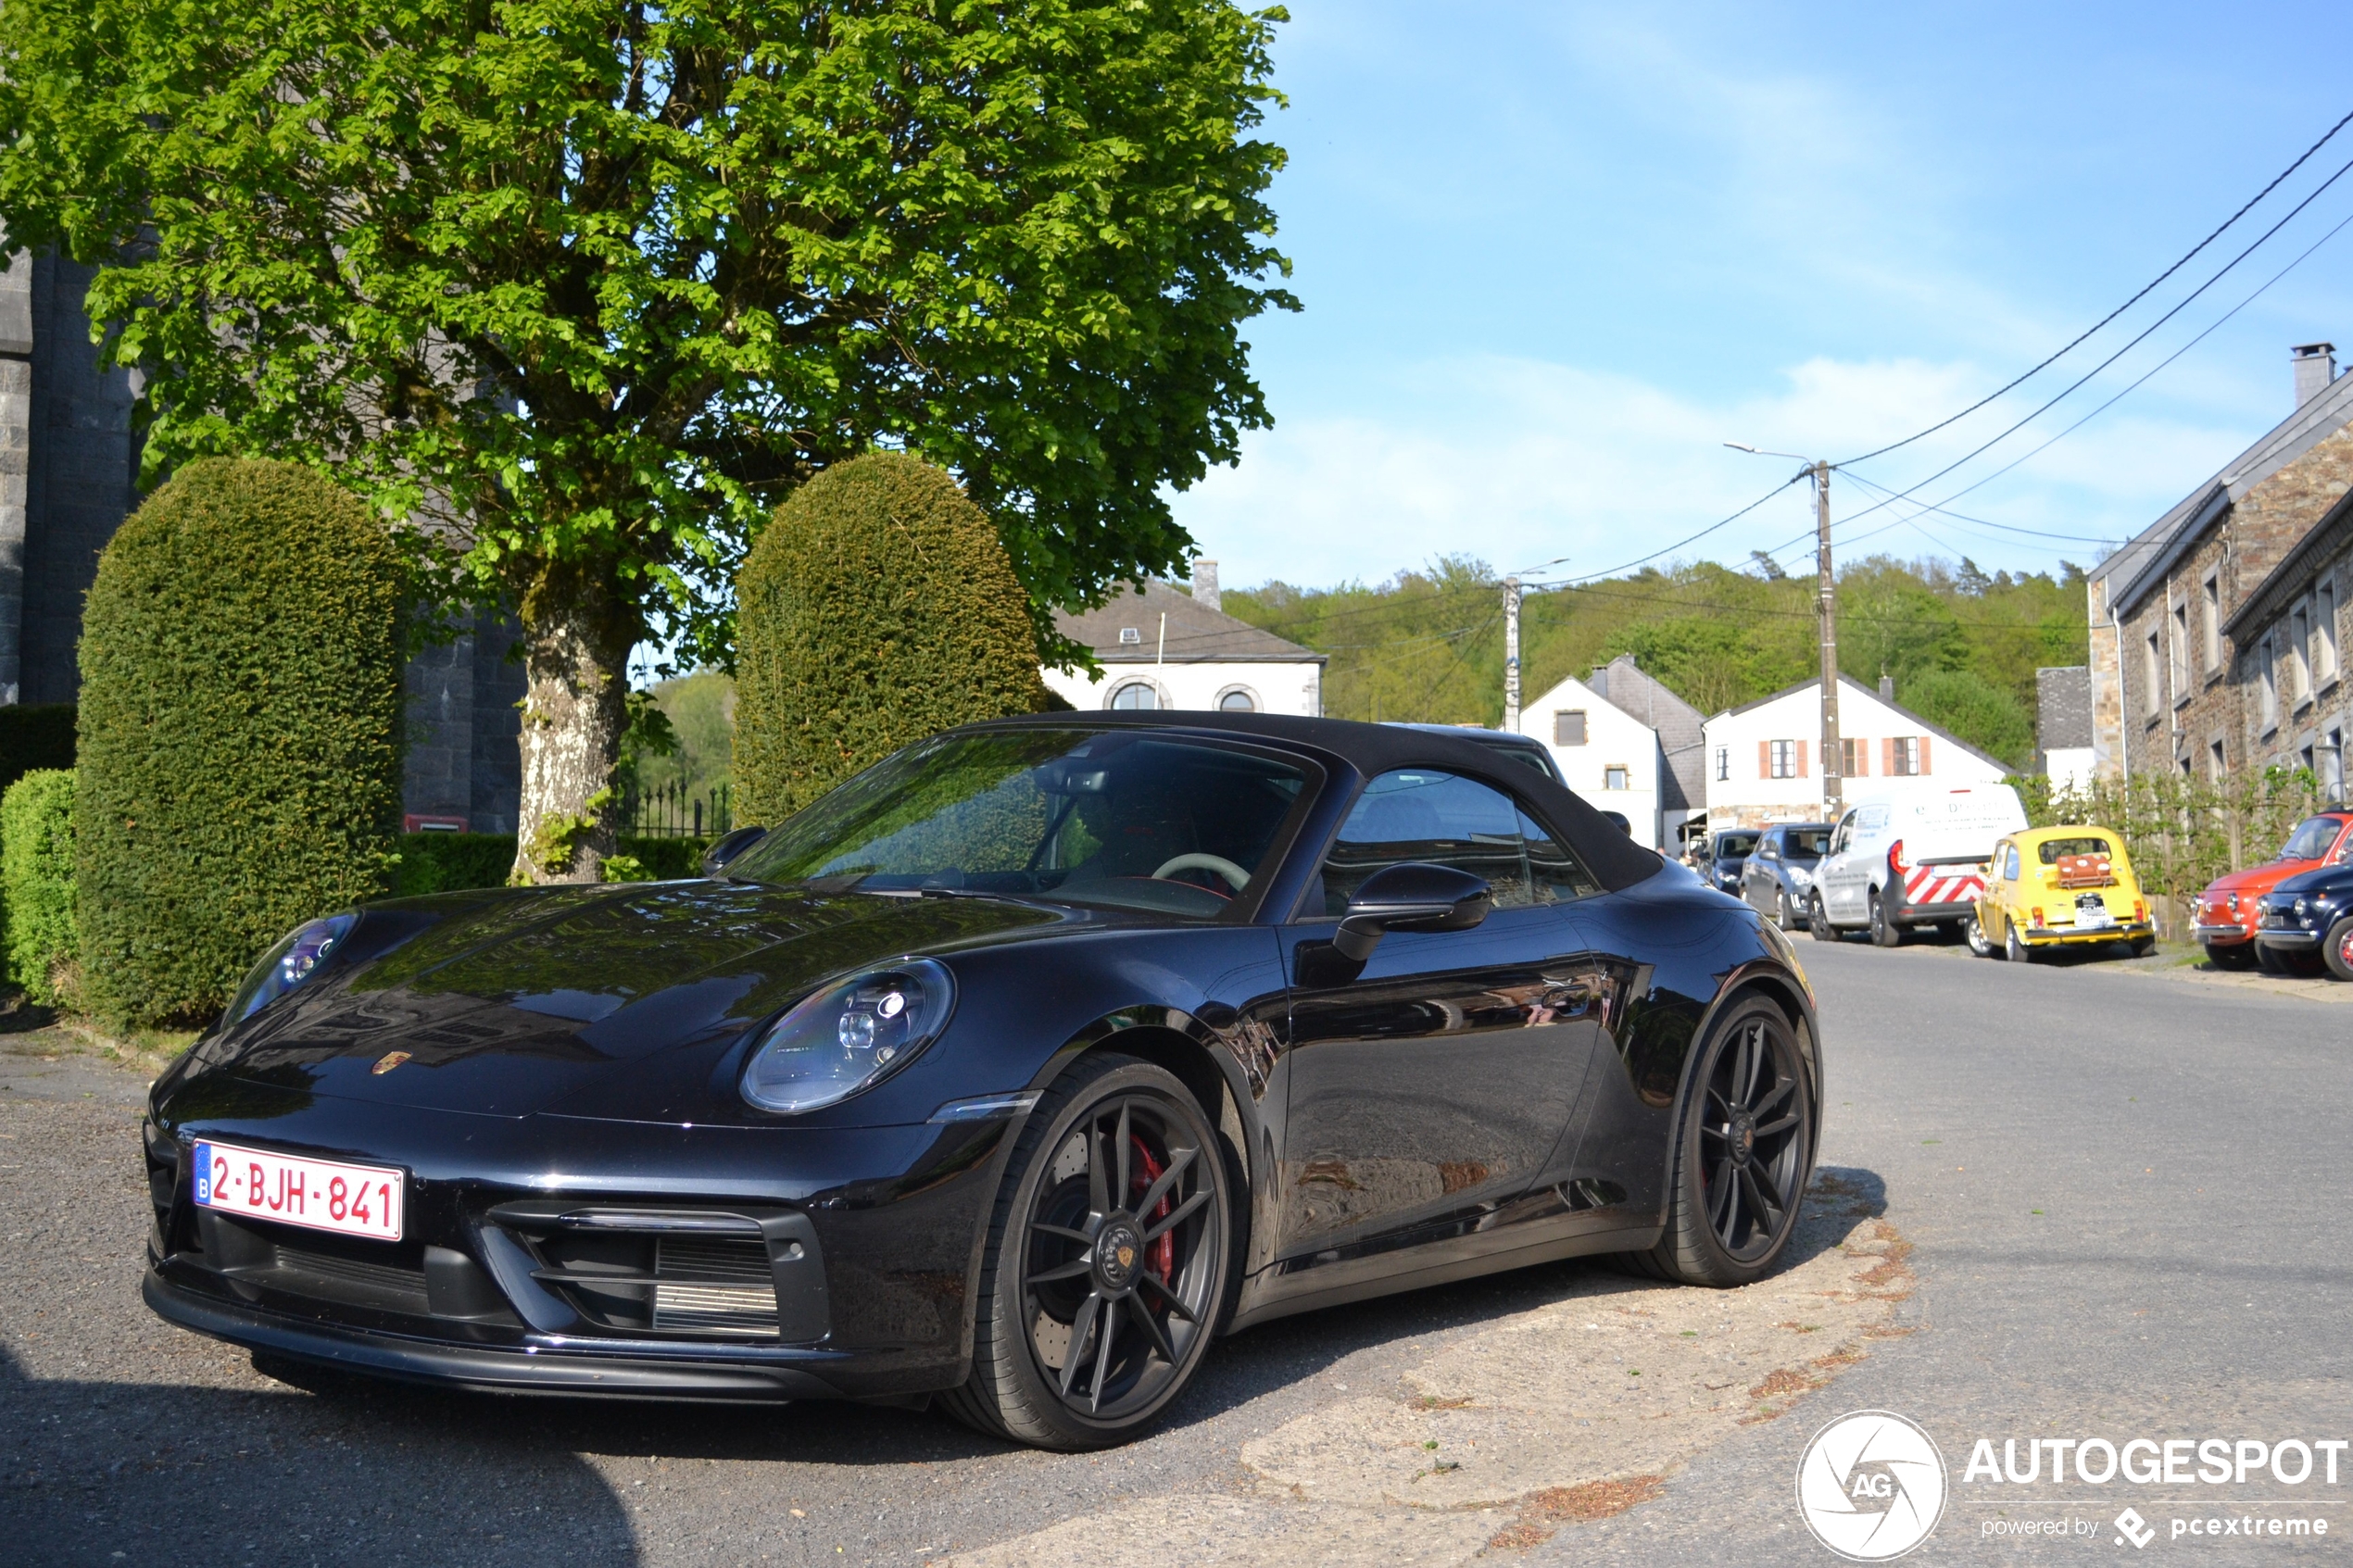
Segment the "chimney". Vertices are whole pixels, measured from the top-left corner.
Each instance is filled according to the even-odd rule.
[[[1198,558],[1193,562],[1192,578],[1192,596],[1196,602],[1214,611],[1222,611],[1217,563],[1214,559]]]
[[[2333,344],[2323,342],[2294,346],[2291,351],[2295,383],[2296,406],[2300,408],[2331,384],[2337,375]]]
[[[1880,678],[1878,689],[1880,697],[1892,706],[1894,702],[1894,684],[1892,675],[1883,672]]]

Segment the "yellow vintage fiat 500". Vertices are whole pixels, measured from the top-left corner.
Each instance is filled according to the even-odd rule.
[[[1980,956],[2025,960],[2050,947],[2124,942],[2136,957],[2153,950],[2156,942],[2145,902],[2119,834],[2095,826],[2069,825],[2027,830],[2007,835],[1996,844],[1967,935],[1971,949]]]

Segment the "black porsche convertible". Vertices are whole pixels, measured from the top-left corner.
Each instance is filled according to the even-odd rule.
[[[1786,939],[1750,909],[1640,847],[1567,789],[1484,746],[1427,731],[1247,713],[1053,715],[963,727],[906,748],[771,830],[723,841],[700,881],[459,893],[374,904],[308,923],[264,958],[219,1024],[156,1084],[142,1136],[155,1213],[145,1298],[168,1320],[284,1361],[488,1390],[734,1400],[839,1398],[946,1407],[983,1430],[1056,1449],[1100,1447],[1132,1436],[1177,1398],[1214,1337],[1283,1314],[1579,1254],[1616,1254],[1665,1279],[1733,1286],[1770,1270],[1788,1242],[1812,1166],[1822,1079],[1812,994]]]

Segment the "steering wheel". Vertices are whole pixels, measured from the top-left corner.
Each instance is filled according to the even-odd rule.
[[[1238,892],[1243,889],[1250,879],[1249,873],[1230,860],[1214,855],[1196,852],[1178,855],[1163,863],[1151,875],[1155,879],[1166,879],[1174,872],[1186,870],[1206,870],[1215,873],[1226,881]]]

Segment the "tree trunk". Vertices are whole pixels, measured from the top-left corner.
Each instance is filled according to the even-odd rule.
[[[598,882],[603,861],[614,852],[619,798],[612,776],[627,720],[626,659],[642,628],[639,611],[618,592],[613,573],[594,563],[540,563],[532,571],[520,600],[527,684],[521,727],[521,789],[517,856],[510,880],[517,885]]]

